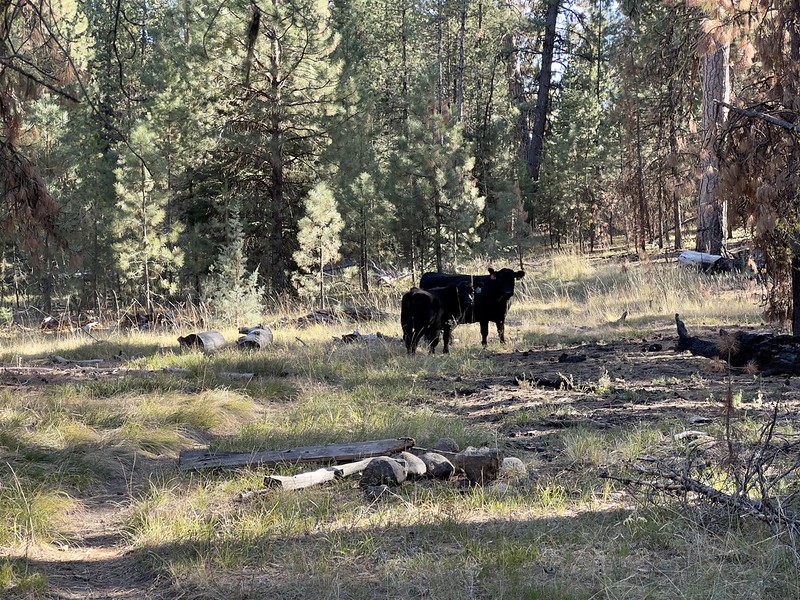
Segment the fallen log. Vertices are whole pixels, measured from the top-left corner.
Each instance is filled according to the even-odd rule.
[[[193,333],[186,336],[178,337],[177,341],[182,348],[196,348],[208,351],[218,350],[225,346],[225,340],[221,333],[212,330],[198,333]]]
[[[694,355],[723,360],[729,363],[732,367],[754,372],[758,371],[767,376],[779,374],[794,375],[800,374],[800,337],[788,335],[777,335],[739,331],[731,333],[721,328],[717,340],[707,340],[689,335],[685,324],[676,312],[675,318],[679,340],[676,348],[677,352],[688,351]]]
[[[239,500],[245,500],[257,496],[266,494],[275,489],[292,490],[303,489],[324,483],[336,479],[340,479],[361,473],[367,468],[375,457],[335,466],[325,467],[312,471],[291,476],[269,475],[264,478],[264,488],[240,493]]]
[[[83,367],[90,366],[94,366],[105,363],[105,359],[89,359],[83,360],[67,359],[58,355],[53,355],[52,357],[53,361],[59,364],[64,365],[71,365]]]
[[[333,469],[329,467],[325,467],[317,470],[292,476],[271,475],[264,478],[264,485],[265,489],[278,489],[289,490],[302,489],[330,481],[337,477]]]
[[[450,461],[458,472],[463,472],[471,483],[483,484],[496,479],[504,457],[502,451],[494,449],[480,448],[482,449],[468,448],[460,452],[456,453],[436,449],[434,452],[441,455]],[[428,449],[415,447],[409,451],[418,457],[430,452]]]
[[[706,253],[695,251],[685,251],[680,254],[678,261],[681,266],[686,267],[693,267],[699,270],[707,272],[720,272],[743,271],[746,265],[745,260],[740,257],[735,257],[731,258],[720,255]]]
[[[183,451],[180,456],[179,465],[182,470],[196,470],[210,468],[265,465],[272,466],[284,463],[327,462],[336,462],[357,461],[367,458],[389,455],[412,448],[415,443],[412,437],[380,440],[295,448],[276,451],[246,452],[213,452],[205,450],[197,450]]]

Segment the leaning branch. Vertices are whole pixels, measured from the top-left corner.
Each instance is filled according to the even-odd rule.
[[[734,106],[726,102],[718,100],[715,100],[716,103],[729,109],[730,110],[739,114],[753,118],[758,118],[770,123],[795,132],[800,133],[800,126],[775,116],[751,109],[746,109]]]

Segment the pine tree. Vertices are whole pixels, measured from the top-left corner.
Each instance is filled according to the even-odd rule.
[[[239,215],[239,208],[234,204],[230,210],[225,227],[227,241],[211,267],[203,292],[203,300],[217,319],[228,324],[238,325],[248,322],[257,322],[261,317],[264,292],[258,281],[258,270],[248,272],[245,250],[245,237]]]
[[[225,64],[226,104],[221,109],[224,124],[220,142],[212,151],[214,162],[223,166],[224,180],[243,201],[242,210],[253,243],[252,250],[273,294],[288,293],[293,251],[297,248],[297,221],[303,196],[320,176],[318,162],[329,143],[326,121],[337,109],[336,92],[340,67],[332,55],[337,39],[331,27],[328,3],[321,0],[270,0],[263,2],[239,2],[231,6],[237,19],[210,33],[207,43],[212,53]],[[230,28],[244,20],[248,26],[235,32],[242,43],[241,50],[232,45]]]
[[[310,295],[317,291],[320,308],[325,308],[326,302],[324,271],[326,266],[340,259],[341,234],[344,224],[337,208],[334,196],[327,184],[319,182],[309,193],[304,201],[305,215],[299,220],[298,241],[299,248],[292,256],[301,270],[298,276],[298,287]]]

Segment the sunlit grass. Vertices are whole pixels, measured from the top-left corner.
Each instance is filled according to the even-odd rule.
[[[748,280],[699,274],[657,261],[602,262],[573,253],[559,253],[526,267],[507,321],[508,345],[501,346],[491,325],[488,350],[480,348],[478,325],[458,326],[451,354],[407,356],[401,343],[342,344],[341,336],[354,330],[400,337],[398,301],[403,289],[364,295],[360,301],[390,313],[384,321],[306,325],[295,321],[305,310],[295,305],[263,317],[273,326],[274,344],[258,352],[229,348],[216,352],[180,349],[176,337],[192,331],[44,335],[32,332],[5,338],[0,358],[7,365],[54,366],[52,355],[78,360],[102,358],[120,373],[104,378],[77,377],[46,386],[0,390],[0,505],[1,545],[49,543],[67,534],[62,516],[75,509],[74,498],[98,492],[112,480],[126,485],[125,534],[137,556],[161,574],[175,577],[187,594],[207,598],[282,597],[315,598],[486,598],[531,599],[758,597],[767,589],[771,598],[800,598],[792,552],[772,538],[768,529],[729,521],[711,528],[678,498],[659,511],[597,474],[608,467],[623,470],[643,455],[686,451],[672,436],[682,427],[672,418],[625,428],[584,425],[568,396],[539,396],[530,388],[524,400],[502,407],[495,421],[476,419],[456,404],[461,392],[485,380],[512,387],[515,371],[496,357],[527,346],[645,338],[656,328],[674,327],[675,311],[694,322],[759,322],[757,293]],[[351,441],[411,436],[421,447],[450,436],[460,445],[499,447],[514,456],[503,431],[534,428],[554,418],[565,422],[525,458],[531,474],[508,485],[464,487],[455,482],[415,482],[377,500],[365,497],[354,477],[298,491],[272,491],[239,503],[239,493],[260,489],[266,473],[294,474],[311,468],[304,464],[191,473],[176,469],[180,450],[199,447],[242,452]],[[656,397],[664,392],[640,387],[619,391],[607,370],[598,369],[590,383],[597,398],[614,393],[622,401]],[[0,584],[19,586],[26,576],[17,566],[0,565]],[[219,329],[231,345],[239,335],[233,327]],[[741,426],[751,438],[759,427],[742,419]],[[665,378],[652,384],[667,387],[675,381]],[[742,393],[743,411],[754,401]],[[697,374],[696,388],[709,387]],[[718,422],[706,430],[719,435]]]

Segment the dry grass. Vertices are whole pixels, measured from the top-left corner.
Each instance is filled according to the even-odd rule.
[[[741,522],[715,510],[688,510],[679,500],[660,498],[657,505],[596,477],[598,469],[625,468],[644,454],[684,450],[673,443],[671,418],[599,430],[588,427],[567,428],[546,438],[548,458],[510,446],[503,432],[549,418],[572,418],[571,405],[557,399],[530,405],[496,419],[476,420],[450,409],[468,381],[509,380],[514,373],[491,352],[505,353],[491,334],[489,353],[480,348],[477,327],[459,327],[452,355],[407,357],[399,343],[367,347],[335,344],[332,339],[355,329],[350,325],[275,328],[276,343],[263,352],[179,352],[175,333],[110,337],[100,342],[77,336],[17,338],[2,351],[3,363],[33,365],[56,353],[72,358],[127,356],[126,366],[138,369],[186,368],[189,374],[74,381],[1,393],[0,400],[0,521],[13,535],[0,538],[0,545],[51,544],[67,532],[57,513],[114,480],[122,480],[131,495],[123,529],[138,557],[193,598],[434,598],[439,599],[800,598],[795,551],[758,523]],[[681,313],[694,322],[758,322],[759,310],[750,282],[734,278],[703,277],[654,260],[622,265],[563,253],[529,268],[506,326],[512,349],[635,337]],[[426,446],[441,437],[452,437],[461,445],[498,445],[523,458],[533,475],[504,487],[460,488],[450,483],[423,483],[402,487],[386,500],[369,501],[350,479],[297,492],[277,492],[242,503],[234,501],[240,492],[260,487],[265,468],[184,474],[173,467],[179,450],[200,444],[223,450],[279,449],[291,446],[408,435]],[[372,300],[395,317],[360,328],[398,336],[397,293]],[[0,590],[21,589],[24,580],[34,589],[42,580],[25,580],[18,564],[0,564]],[[618,382],[601,370],[593,382],[597,397],[610,393]],[[253,381],[225,379],[228,371],[255,372]],[[265,316],[266,322],[289,321],[299,313]],[[171,466],[146,472],[145,457]],[[301,469],[287,465],[281,472],[294,473]],[[627,310],[626,322],[614,323]]]

